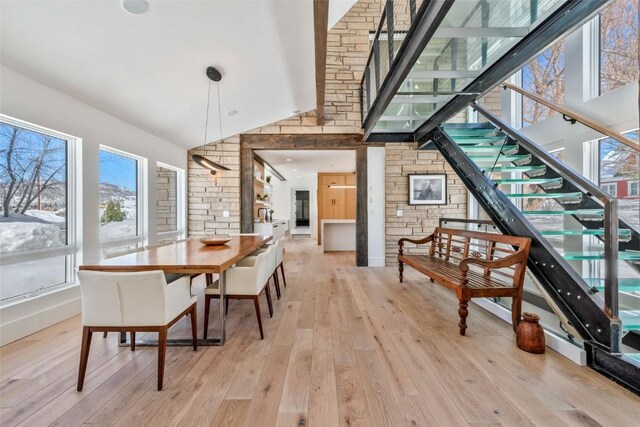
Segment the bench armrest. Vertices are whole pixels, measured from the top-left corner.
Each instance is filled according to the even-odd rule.
[[[489,260],[472,257],[465,258],[461,261],[459,266],[461,270],[465,273],[469,270],[469,264],[476,264],[490,269],[501,268],[511,266],[522,262],[526,262],[526,258],[527,256],[526,252],[522,250],[519,250],[514,253],[504,258],[497,260]]]
[[[430,235],[422,239],[417,239],[403,238],[399,239],[398,244],[401,248],[403,246],[404,242],[407,242],[415,244],[424,244],[432,241],[434,236],[433,234]]]

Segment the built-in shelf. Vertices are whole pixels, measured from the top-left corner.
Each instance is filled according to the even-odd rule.
[[[265,189],[269,189],[272,188],[271,184],[267,183],[265,180],[255,177],[254,178],[254,182],[259,185],[263,186]]]

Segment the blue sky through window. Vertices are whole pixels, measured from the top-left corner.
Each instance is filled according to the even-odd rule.
[[[100,182],[124,187],[132,191],[136,191],[137,175],[137,161],[134,159],[106,151],[100,150]]]

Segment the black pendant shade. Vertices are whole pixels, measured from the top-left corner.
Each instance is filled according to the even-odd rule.
[[[230,169],[224,166],[210,160],[200,155],[192,155],[192,159],[199,165],[210,170],[212,175],[215,175],[217,171],[229,171]]]

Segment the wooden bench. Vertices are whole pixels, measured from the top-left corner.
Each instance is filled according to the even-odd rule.
[[[431,235],[419,240],[404,238],[399,240],[398,266],[400,282],[403,283],[403,273],[405,264],[427,276],[434,281],[456,292],[459,303],[458,313],[460,318],[459,326],[460,334],[465,336],[468,301],[472,298],[497,297],[511,297],[513,327],[515,331],[521,316],[522,296],[526,265],[531,242],[530,238],[437,227]],[[420,245],[430,243],[428,254],[404,254],[404,242]]]

